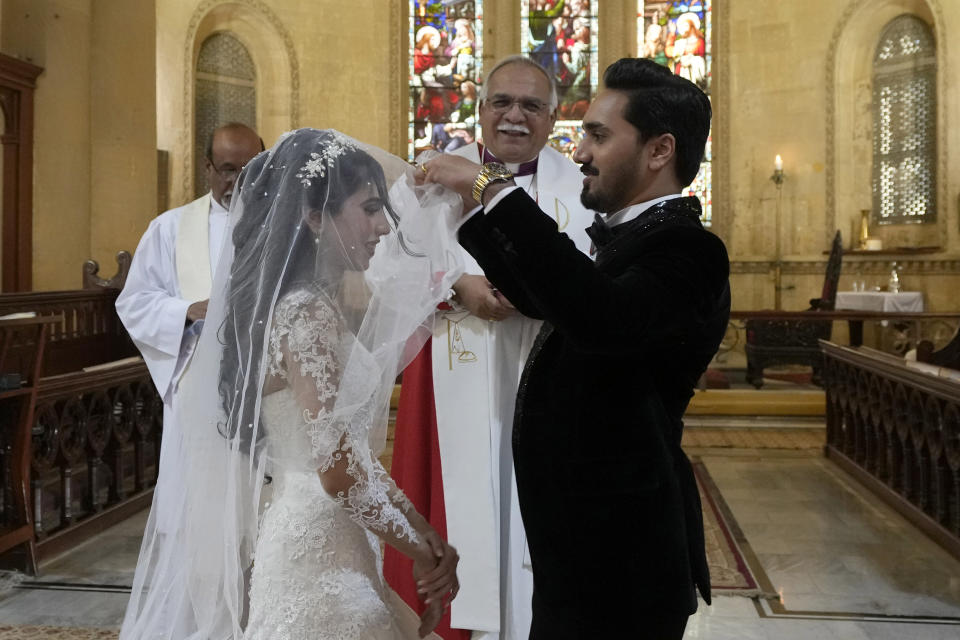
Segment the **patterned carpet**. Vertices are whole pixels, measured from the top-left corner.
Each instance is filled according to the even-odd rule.
[[[796,449],[800,450],[811,449],[822,450],[825,444],[826,432],[821,428],[745,428],[741,429],[731,428],[688,428],[684,429],[682,445],[685,449],[698,447],[711,448],[778,449]]]
[[[706,555],[710,573],[712,595],[736,595],[748,597],[763,597],[778,598],[776,593],[763,593],[748,561],[746,556],[754,557],[748,543],[704,465],[694,458],[693,465],[702,504]]]

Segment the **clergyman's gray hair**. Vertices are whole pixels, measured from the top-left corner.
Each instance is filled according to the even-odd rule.
[[[502,59],[496,63],[490,71],[485,75],[483,83],[480,88],[478,95],[480,101],[485,101],[487,96],[487,88],[490,80],[495,73],[503,67],[512,64],[521,64],[535,69],[542,73],[547,80],[550,88],[550,97],[549,102],[551,110],[557,109],[558,103],[558,95],[555,81],[544,67],[531,58],[519,54],[515,54]]]

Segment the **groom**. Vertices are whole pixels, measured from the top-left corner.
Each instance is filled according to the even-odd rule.
[[[468,218],[459,233],[459,241],[475,257],[492,283],[525,315],[546,319],[525,367],[516,406],[513,441],[518,492],[531,555],[534,579],[532,639],[568,640],[601,637],[679,639],[697,604],[695,585],[709,604],[710,594],[699,498],[691,465],[681,448],[682,418],[696,382],[717,349],[726,328],[729,312],[728,259],[723,243],[700,226],[700,201],[680,194],[697,174],[709,132],[711,107],[701,89],[648,60],[622,59],[605,70],[604,87],[583,118],[585,136],[574,157],[585,176],[581,197],[584,206],[608,214],[590,228],[598,252],[595,264],[580,252],[526,193],[516,187],[503,165],[479,165],[460,158],[442,156],[427,163],[419,179],[455,188],[464,200]]]

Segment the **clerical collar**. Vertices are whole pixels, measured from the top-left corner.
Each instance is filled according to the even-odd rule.
[[[612,227],[634,220],[647,210],[662,202],[684,196],[679,193],[661,197],[651,200],[629,206],[606,217],[605,222],[607,226]]]
[[[209,213],[212,215],[221,214],[229,214],[228,210],[221,205],[213,196],[211,191],[210,202],[210,209]]]
[[[482,164],[493,162],[504,164],[515,177],[520,177],[528,175],[534,175],[537,171],[539,154],[533,159],[527,162],[521,163],[506,163],[501,161],[488,149],[483,144],[478,142],[478,147]]]

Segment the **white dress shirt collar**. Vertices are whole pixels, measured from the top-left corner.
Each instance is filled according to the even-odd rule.
[[[610,228],[633,220],[652,207],[662,202],[684,196],[678,193],[664,196],[629,206],[606,217],[605,221]]]

